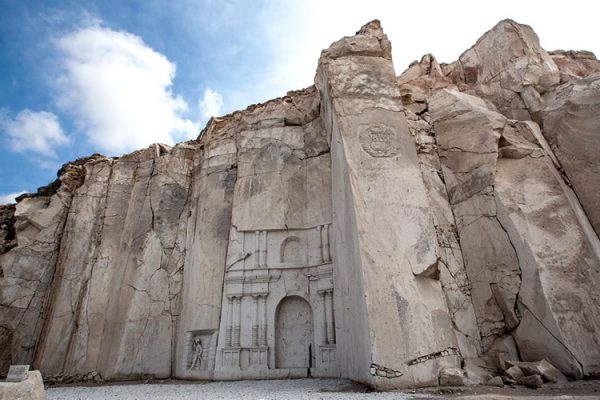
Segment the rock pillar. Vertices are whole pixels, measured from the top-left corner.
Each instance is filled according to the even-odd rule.
[[[436,235],[429,209],[429,201],[419,167],[414,141],[408,129],[391,58],[391,47],[378,22],[373,21],[362,28],[356,36],[341,39],[322,53],[315,82],[321,97],[321,115],[331,142],[333,197],[332,249],[334,262],[335,304],[337,337],[336,350],[342,376],[382,389],[412,386],[437,385],[438,371],[444,365],[458,366],[457,347],[441,286],[437,278],[437,250]]]

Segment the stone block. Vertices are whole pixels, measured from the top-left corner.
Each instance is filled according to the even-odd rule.
[[[39,371],[35,370],[36,371],[29,371],[25,380],[21,382],[0,382],[0,400],[46,400],[47,397],[43,382],[42,377]]]

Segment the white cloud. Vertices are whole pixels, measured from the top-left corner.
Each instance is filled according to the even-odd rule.
[[[9,140],[9,145],[11,149],[17,152],[24,152],[29,151],[38,153],[50,157],[56,157],[55,147],[69,144],[69,139],[63,132],[58,117],[54,114],[49,112],[43,111],[38,112],[26,109],[19,112],[14,119],[8,117],[5,111],[0,116],[0,125],[7,135]]]
[[[57,43],[64,56],[64,72],[58,82],[59,96],[59,106],[73,115],[78,126],[86,135],[94,147],[112,154],[135,150],[156,142],[171,144],[179,140],[195,137],[199,130],[199,124],[183,117],[188,108],[187,103],[180,97],[173,94],[170,88],[177,68],[166,57],[146,45],[138,36],[125,32],[119,32],[97,25],[92,25],[73,32],[60,38]]]
[[[28,193],[25,191],[19,191],[21,192],[16,192],[5,194],[0,194],[0,205],[9,204],[15,203],[16,202],[15,198],[25,193]]]
[[[204,93],[203,98],[199,101],[198,106],[203,117],[207,119],[211,117],[214,117],[222,115],[224,106],[223,96],[219,92],[215,90],[210,89],[206,89]]]

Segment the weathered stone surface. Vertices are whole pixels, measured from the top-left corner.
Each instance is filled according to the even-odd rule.
[[[468,91],[492,102],[502,114],[512,119],[523,120],[530,119],[530,112],[539,111],[541,95],[552,86],[560,82],[559,69],[547,52],[540,47],[538,37],[529,26],[519,24],[511,20],[503,20],[479,39],[475,45],[461,55],[458,61],[447,66],[445,72],[457,85],[466,86]]]
[[[457,88],[450,78],[446,77],[441,67],[433,55],[429,54],[423,56],[419,62],[415,61],[397,78],[402,98],[402,102],[405,107],[416,114],[420,114],[427,110],[427,99],[436,91],[443,88]]]
[[[548,53],[561,72],[561,83],[569,80],[586,77],[600,72],[600,62],[591,51],[573,51],[555,50]]]
[[[29,371],[28,374],[27,379],[21,382],[0,382],[0,400],[45,400],[47,397],[40,371]]]
[[[439,281],[423,275],[437,262],[437,245],[434,227],[427,211],[429,202],[418,164],[418,159],[402,108],[386,38],[376,21],[363,28],[356,39],[347,38],[335,43],[321,56],[316,81],[320,91],[326,130],[331,137],[332,151],[334,253],[338,258],[334,264],[334,280],[336,287],[336,323],[340,331],[338,345],[342,374],[379,388],[388,388],[403,385],[430,385],[438,383],[438,368],[446,363],[451,367],[456,361],[451,357],[430,358],[426,356],[457,345],[451,331],[451,323]],[[365,367],[370,362],[400,373],[395,377],[372,375]],[[378,44],[382,50],[364,55],[364,48],[376,48]],[[356,47],[347,46],[348,42],[357,43]],[[372,102],[380,103],[376,109]]]
[[[46,305],[49,285],[53,278],[65,221],[73,194],[80,183],[83,169],[82,164],[94,158],[75,161],[72,166],[65,165],[59,172],[59,179],[47,188],[41,188],[37,195],[22,196],[16,207],[14,227],[18,246],[0,256],[1,273],[0,278],[0,345],[4,358],[0,361],[0,365],[4,368],[0,373],[4,376],[10,364],[31,364],[44,320],[44,310]]]
[[[526,386],[534,389],[541,388],[543,385],[543,380],[541,376],[536,374],[537,375],[529,375],[520,377],[517,381],[518,384]]]
[[[221,379],[263,379],[313,376],[350,378],[380,389],[436,385],[524,383],[537,387],[542,379],[557,382],[600,374],[600,277],[598,127],[599,82],[596,59],[584,52],[544,52],[531,28],[506,19],[487,33],[455,63],[444,65],[428,54],[396,78],[391,59],[391,45],[377,20],[367,24],[355,35],[338,40],[321,54],[314,86],[209,121],[197,140],[170,147],[158,144],[115,159],[96,155],[64,165],[56,181],[0,209],[0,376],[14,363],[33,364],[55,383],[148,378]]]
[[[184,145],[171,149],[157,145],[116,160],[102,159],[86,164],[86,179],[73,200],[66,223],[54,282],[51,289],[54,299],[48,311],[41,342],[38,346],[36,359],[45,373],[69,375],[82,371],[98,370],[107,379],[133,378],[150,374],[162,377],[171,376],[171,355],[183,261],[183,242],[185,238],[184,212],[191,169],[190,150]],[[147,347],[155,350],[149,354],[143,354]]]
[[[506,375],[516,381],[525,375],[525,374],[518,365],[513,365],[504,371]]]
[[[458,368],[450,367],[445,367],[440,370],[439,377],[439,386],[465,386],[465,375],[464,371]]]
[[[436,265],[435,271],[439,277],[445,295],[460,353],[464,357],[478,357],[482,350],[481,340],[471,297],[471,287],[465,269],[454,216],[448,198],[447,190],[443,180],[443,174],[433,127],[427,122],[408,112],[407,117],[409,128],[416,141],[419,163],[430,203],[430,209],[436,231],[439,261]]]
[[[504,372],[516,380],[519,376],[529,375],[539,375],[544,378],[545,381],[552,383],[565,383],[569,381],[564,374],[563,374],[547,360],[544,359],[536,362],[529,362],[511,361],[508,363],[512,366]]]
[[[13,205],[0,205],[0,255],[5,253],[17,245],[15,229],[15,216],[14,216],[16,207]]]
[[[600,234],[600,157],[598,157],[598,149],[600,145],[600,76],[597,75],[571,81],[548,92],[544,97],[544,107],[540,117],[544,134],[556,156],[585,211],[597,235]]]
[[[431,98],[429,102],[447,188],[456,219],[467,273],[473,286],[472,295],[485,351],[491,351],[494,343],[507,333],[512,331],[522,357],[529,359],[541,359],[540,350],[565,372],[573,376],[581,376],[580,364],[595,368],[597,356],[593,350],[584,354],[576,348],[592,347],[599,331],[594,322],[598,320],[598,302],[593,288],[597,279],[598,264],[593,250],[563,187],[562,181],[551,160],[537,144],[542,138],[532,132],[532,124],[507,120],[487,107],[481,100],[465,94],[443,90]],[[559,297],[577,299],[577,314],[572,316],[568,307],[557,307]],[[576,268],[587,279],[581,280],[567,271]],[[554,222],[549,222],[546,217],[550,213],[561,216]],[[548,336],[539,334],[548,329]],[[586,293],[584,301],[580,293]],[[550,245],[557,253],[550,251]]]

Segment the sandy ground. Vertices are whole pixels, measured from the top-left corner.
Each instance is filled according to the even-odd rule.
[[[47,388],[48,400],[103,400],[107,399],[142,400],[163,400],[212,399],[232,400],[237,399],[260,400],[285,400],[374,399],[386,400],[391,399],[423,399],[500,400],[509,399],[532,400],[550,399],[563,400],[600,400],[600,381],[582,381],[560,386],[549,385],[537,390],[527,389],[522,387],[512,388],[477,387],[467,388],[441,388],[399,392],[370,392],[364,387],[346,380],[332,379],[300,379],[295,380],[219,382],[193,383],[178,381],[169,381],[162,383],[153,383],[107,384],[91,386],[68,386]]]

